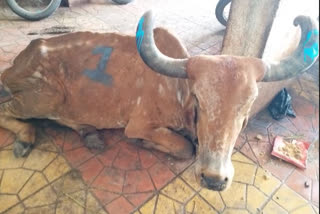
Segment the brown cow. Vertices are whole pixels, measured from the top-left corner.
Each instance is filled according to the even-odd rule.
[[[162,29],[155,29],[156,46],[154,41],[152,18],[151,12],[147,12],[141,19],[137,28],[136,45],[134,37],[112,34],[75,33],[44,40],[33,41],[15,60],[13,66],[5,71],[1,77],[6,93],[12,94],[12,99],[0,106],[0,126],[12,131],[18,136],[14,144],[14,152],[16,156],[23,156],[27,154],[35,140],[34,128],[29,124],[16,120],[31,118],[49,118],[74,129],[82,136],[86,146],[100,148],[103,143],[99,138],[96,130],[107,128],[125,128],[125,134],[130,138],[141,139],[144,146],[154,148],[180,158],[189,158],[193,153],[193,144],[198,142],[196,176],[201,185],[212,190],[223,190],[231,184],[234,172],[231,160],[231,156],[234,144],[241,130],[245,126],[251,106],[258,94],[257,81],[274,81],[292,77],[308,68],[318,57],[317,50],[318,46],[317,25],[309,18],[301,16],[294,21],[302,27],[302,36],[299,47],[291,56],[279,62],[270,63],[254,58],[230,56],[199,56],[189,57],[184,48],[174,36]]]

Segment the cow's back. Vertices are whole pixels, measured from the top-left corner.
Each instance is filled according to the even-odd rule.
[[[69,124],[73,123],[94,125],[98,128],[112,128],[125,126],[133,110],[142,97],[150,97],[154,99],[161,94],[169,100],[168,105],[179,105],[174,100],[177,88],[181,87],[180,80],[162,76],[151,71],[142,61],[136,49],[135,38],[131,36],[122,35],[115,33],[104,33],[78,32],[44,40],[33,41],[16,59],[12,68],[5,72],[4,77],[8,86],[12,85],[16,88],[24,87],[25,82],[30,82],[30,76],[38,76],[37,82],[45,82],[48,86],[46,90],[56,89],[59,99],[51,97],[54,101],[56,99],[61,103],[54,105],[54,109],[50,108],[50,112],[44,111],[50,118],[55,119],[62,123]],[[155,29],[155,38],[157,45],[164,54],[176,58],[187,58],[187,52],[177,39],[164,29]],[[38,95],[36,102],[28,103],[39,106],[37,112],[31,112],[36,114],[41,112],[42,101],[47,102],[49,98]],[[23,71],[21,61],[28,68]],[[19,78],[19,84],[10,84]],[[33,92],[28,90],[30,97]],[[159,102],[162,102],[160,97]]]

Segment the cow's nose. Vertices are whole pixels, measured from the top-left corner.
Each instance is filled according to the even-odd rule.
[[[227,185],[228,179],[227,177],[223,178],[222,178],[219,176],[205,175],[203,172],[201,175],[201,181],[202,185],[208,188],[209,189],[217,191],[221,191],[225,189]]]

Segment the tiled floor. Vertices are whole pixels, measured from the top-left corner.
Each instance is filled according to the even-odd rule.
[[[43,122],[34,121],[38,128],[38,145],[27,158],[17,159],[13,157],[12,150],[13,135],[0,128],[0,213],[25,214],[36,213],[108,213],[112,214],[139,213],[145,214],[156,213],[241,213],[300,213],[304,214],[318,213],[319,195],[319,143],[318,139],[319,129],[319,94],[318,69],[315,65],[308,73],[299,78],[289,90],[293,98],[293,106],[297,114],[297,119],[287,118],[280,121],[273,120],[265,110],[250,121],[247,128],[238,139],[232,159],[236,170],[234,181],[230,189],[220,193],[206,190],[198,186],[193,175],[193,160],[185,161],[178,161],[160,152],[145,150],[127,141],[121,130],[102,131],[108,149],[101,153],[93,152],[84,147],[77,135],[69,129],[57,126],[47,121]],[[21,20],[4,7],[0,7],[0,72],[11,64],[13,58],[33,39],[39,37],[47,37],[52,35],[27,35],[31,32],[39,33],[42,29],[54,26],[66,26],[73,27],[77,30],[110,31],[133,33],[139,16],[153,4],[159,6],[161,15],[157,21],[157,25],[165,26],[176,32],[186,45],[191,54],[218,54],[223,36],[223,27],[215,20],[213,12],[216,2],[207,0],[202,5],[187,0],[183,6],[178,7],[175,1],[136,1],[123,7],[109,3],[85,5],[73,9],[61,8],[50,18],[37,22],[28,22]],[[276,135],[299,138],[313,143],[309,151],[307,170],[300,170],[291,165],[270,156],[273,140]],[[261,135],[262,139],[257,140],[256,135]],[[0,6],[5,5],[0,0]],[[166,7],[169,2],[172,7]]]

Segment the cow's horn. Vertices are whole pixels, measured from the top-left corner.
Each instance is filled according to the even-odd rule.
[[[147,11],[141,18],[138,25],[136,33],[136,42],[138,51],[140,55],[143,60],[150,68],[159,73],[172,77],[187,78],[186,67],[187,59],[177,59],[171,58],[162,54],[156,46],[154,39],[153,32],[153,16],[152,11]]]
[[[298,74],[302,73],[312,66],[317,59],[319,54],[319,33],[317,23],[309,17],[305,16],[299,16],[295,18],[294,23],[295,26],[299,25],[301,29],[301,38],[299,44],[297,48],[291,55],[277,63],[272,63],[266,62],[267,70],[264,77],[262,81],[266,82],[271,81],[277,81],[286,79],[291,78]]]

